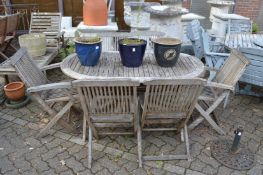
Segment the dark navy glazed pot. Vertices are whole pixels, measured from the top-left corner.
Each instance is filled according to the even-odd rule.
[[[181,48],[181,40],[174,38],[158,38],[152,41],[154,44],[154,53],[157,63],[162,67],[171,67],[175,65],[179,57]]]
[[[79,42],[75,40],[76,52],[80,61],[81,65],[86,66],[95,66],[97,64],[101,54],[101,41],[100,41],[96,43],[87,43]]]
[[[127,67],[138,67],[142,64],[144,55],[145,54],[146,44],[147,46],[147,41],[145,40],[139,39],[143,42],[142,43],[136,44],[126,44],[122,41],[126,39],[122,39],[118,42],[119,44],[119,50],[121,58],[122,64]],[[134,38],[133,38],[129,38],[129,40],[139,40]]]

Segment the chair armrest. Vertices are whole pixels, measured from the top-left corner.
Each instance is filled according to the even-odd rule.
[[[223,53],[218,53],[212,52],[209,52],[205,53],[206,55],[217,56],[223,56],[227,57],[231,54]]]
[[[61,33],[60,31],[56,37],[58,39],[62,37],[65,33],[65,31],[62,31]]]
[[[220,70],[215,68],[205,66],[205,71],[213,71],[218,72]]]
[[[41,69],[42,71],[51,70],[49,69],[59,68],[61,64],[60,62],[59,63],[55,63],[50,65],[43,66]]]
[[[27,92],[30,93],[39,92],[48,90],[57,89],[68,89],[72,88],[72,86],[71,82],[61,82],[57,83],[53,83],[42,85],[31,87],[27,89]]]
[[[232,86],[227,85],[225,84],[214,82],[210,82],[208,81],[206,85],[207,87],[211,87],[223,89],[234,91],[234,87]]]

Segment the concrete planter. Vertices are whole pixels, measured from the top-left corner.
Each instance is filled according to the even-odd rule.
[[[39,56],[41,56],[45,55],[46,51],[46,38],[45,34],[32,33],[30,34],[21,35],[19,38],[19,41],[20,47],[25,47],[27,48],[28,52],[32,58]]]

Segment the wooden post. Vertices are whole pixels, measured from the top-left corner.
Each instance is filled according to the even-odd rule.
[[[59,11],[62,15],[63,17],[64,15],[64,0],[58,0],[58,7]]]

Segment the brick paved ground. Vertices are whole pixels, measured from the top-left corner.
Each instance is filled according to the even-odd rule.
[[[40,174],[47,175],[59,174],[63,175],[112,174],[146,174],[151,175],[174,174],[197,175],[207,174],[232,175],[248,174],[261,175],[263,170],[263,99],[245,96],[231,96],[230,105],[224,111],[221,106],[218,111],[222,125],[227,134],[225,137],[220,136],[210,128],[206,122],[189,132],[190,138],[190,149],[192,157],[192,161],[159,161],[145,162],[142,169],[138,168],[137,155],[136,139],[132,137],[106,137],[94,142],[94,159],[91,171],[87,167],[87,149],[86,145],[82,143],[80,135],[73,135],[67,133],[58,125],[51,130],[50,135],[40,139],[36,139],[35,136],[39,129],[39,127],[43,127],[48,120],[48,116],[42,111],[38,104],[32,102],[25,107],[17,110],[10,109],[0,106],[0,174],[3,175],[19,174],[28,175]],[[226,138],[233,139],[233,131],[238,125],[242,125],[246,128],[242,138],[242,143],[248,146],[256,155],[256,160],[255,165],[250,171],[235,171],[223,166],[211,157],[210,148],[210,144],[212,140],[220,138]],[[180,143],[179,136],[171,132],[143,134],[143,146],[145,154],[174,153],[184,151],[184,144]],[[62,76],[60,70],[49,72],[49,76],[53,80],[61,79]],[[76,120],[73,124],[81,129],[81,122]]]

